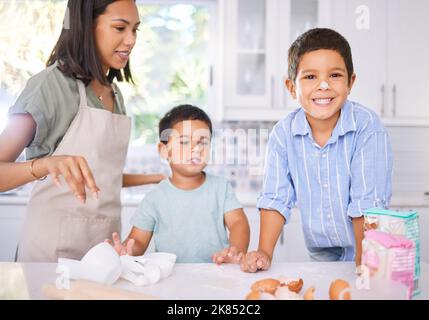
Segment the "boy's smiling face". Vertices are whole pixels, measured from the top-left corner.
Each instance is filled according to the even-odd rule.
[[[183,176],[194,176],[202,172],[207,165],[210,155],[211,134],[208,126],[204,121],[198,120],[186,120],[176,123],[171,130],[167,144],[160,143],[159,147],[161,155],[164,159],[167,159],[173,172],[175,172]]]
[[[295,82],[289,79],[285,82],[293,98],[298,100],[301,106],[306,112],[308,121],[312,124],[322,121],[337,120],[339,116],[341,108],[345,102],[353,85],[355,78],[354,74],[349,78],[344,60],[340,54],[335,50],[323,49],[308,52],[303,55],[299,64]]]

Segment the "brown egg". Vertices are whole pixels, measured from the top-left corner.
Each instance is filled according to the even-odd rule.
[[[304,300],[314,300],[314,296],[315,288],[313,285],[312,287],[308,288],[304,295]]]
[[[260,291],[267,292],[271,294],[273,294],[280,285],[280,281],[270,278],[266,278],[268,279],[263,279],[255,282],[255,283],[252,284],[251,289],[253,291]]]
[[[261,292],[259,291],[252,291],[246,296],[245,300],[259,300],[260,298]]]
[[[336,279],[331,283],[329,291],[329,296],[331,300],[351,300],[350,287],[351,289],[350,285],[347,281],[340,279]]]

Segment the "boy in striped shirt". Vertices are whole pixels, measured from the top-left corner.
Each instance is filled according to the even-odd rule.
[[[266,157],[263,190],[257,202],[261,217],[259,247],[257,251],[249,252],[241,261],[242,270],[248,272],[269,269],[275,246],[284,225],[290,219],[292,207],[297,205],[300,211],[305,242],[311,259],[315,261],[355,261],[358,267],[361,257],[361,244],[363,237],[363,211],[371,207],[387,207],[391,197],[392,154],[387,132],[377,115],[371,110],[355,102],[347,100],[356,77],[354,73],[351,51],[348,41],[333,29],[317,28],[308,31],[300,36],[289,49],[287,87],[293,98],[298,100],[300,107],[275,125],[270,135]]]

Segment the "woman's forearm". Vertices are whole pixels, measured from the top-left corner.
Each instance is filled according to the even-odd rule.
[[[160,182],[161,181],[166,178],[166,176],[162,174],[123,174],[123,187],[131,187],[149,184],[155,184]]]
[[[31,160],[26,162],[0,162],[0,192],[3,192],[14,189],[18,187],[26,184],[37,179],[31,175],[30,170]],[[36,175],[36,166],[38,165],[36,160],[33,167],[33,171]],[[40,177],[43,177],[42,172],[40,172]]]

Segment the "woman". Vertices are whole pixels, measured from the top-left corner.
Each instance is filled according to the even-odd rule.
[[[31,194],[18,252],[18,261],[56,262],[59,257],[79,259],[94,245],[101,242],[115,231],[120,231],[120,187],[159,182],[164,177],[160,175],[122,175],[130,134],[131,121],[126,115],[123,98],[117,86],[112,82],[115,78],[132,82],[129,63],[129,56],[135,44],[140,20],[134,0],[69,0],[64,27],[47,63],[47,68],[29,79],[25,88],[9,111],[10,117],[8,125],[0,136],[0,191],[10,190],[31,181],[38,180]],[[28,162],[14,163],[25,147]]]

